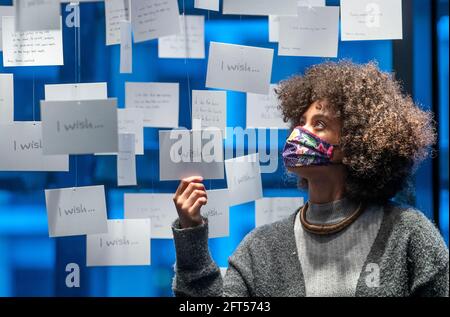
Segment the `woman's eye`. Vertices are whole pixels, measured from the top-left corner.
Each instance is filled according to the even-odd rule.
[[[317,121],[319,122],[316,122],[316,126],[320,128],[325,128],[325,124],[321,121]]]

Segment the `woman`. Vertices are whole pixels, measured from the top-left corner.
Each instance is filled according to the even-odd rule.
[[[223,279],[217,266],[211,258],[208,247],[208,221],[200,215],[200,207],[207,203],[207,194],[201,177],[190,177],[181,182],[174,196],[174,200],[179,216],[172,226],[177,257],[173,290],[176,296],[449,296],[449,256],[447,247],[435,226],[419,211],[406,205],[394,203],[391,199],[405,187],[406,181],[428,155],[430,146],[436,141],[431,113],[420,110],[409,97],[402,94],[400,85],[388,74],[380,71],[375,63],[357,65],[347,61],[325,63],[309,68],[303,76],[296,76],[282,82],[277,90],[284,119],[292,124],[293,130],[283,150],[284,163],[288,170],[299,175],[299,186],[308,190],[308,201],[286,219],[257,228],[247,235],[230,258],[227,272]]]

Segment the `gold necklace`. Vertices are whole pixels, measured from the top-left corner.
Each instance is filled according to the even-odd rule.
[[[356,210],[348,217],[337,223],[331,224],[313,224],[309,223],[306,219],[306,212],[309,202],[305,202],[307,203],[301,208],[300,213],[300,220],[303,227],[306,231],[317,234],[322,235],[330,234],[338,232],[348,226],[356,220],[363,210],[362,205],[362,201]]]

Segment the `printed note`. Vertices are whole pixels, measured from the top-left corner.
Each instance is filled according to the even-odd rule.
[[[201,120],[201,128],[205,129],[209,127],[215,127],[221,130],[223,138],[226,138],[226,121],[227,99],[227,93],[224,91],[200,90],[192,90],[192,120],[196,119]]]
[[[107,82],[101,82],[99,83],[85,83],[63,84],[57,84],[45,85],[45,101],[67,101],[84,100],[88,100],[107,99]]]
[[[134,134],[128,133],[119,133],[118,143],[119,151],[117,157],[117,178],[118,186],[134,186],[137,184],[136,175],[135,144],[135,138]]]
[[[0,74],[0,123],[12,123],[14,120],[14,78],[13,74]]]
[[[61,30],[60,17],[60,5],[59,1],[51,0],[17,0],[15,3],[16,13],[15,11],[16,21],[16,30],[20,32],[32,31],[55,30]]]
[[[223,0],[223,14],[253,15],[287,15],[291,14],[296,11],[297,4],[297,0],[279,0],[275,1],[271,0]]]
[[[219,0],[195,0],[194,3],[194,7],[198,9],[202,9],[215,11],[219,11],[220,9],[219,4],[220,4]]]
[[[129,0],[109,0],[105,2],[105,11],[106,33],[106,45],[111,45],[120,44],[121,38],[121,22],[126,21],[130,21],[129,12]]]
[[[133,0],[131,3],[131,18],[133,27],[134,39],[135,43],[146,41],[164,36],[179,34],[181,31],[179,21],[179,15],[178,0],[154,0],[150,1],[146,0]]]
[[[43,150],[44,154],[85,154],[118,152],[118,132],[117,109],[117,99],[107,99],[104,100],[62,101],[41,101],[42,134],[43,138]]]
[[[208,218],[208,238],[214,238],[225,237],[229,236],[229,204],[228,189],[219,189],[217,190],[207,190],[207,204],[201,207],[201,215],[206,218]]]
[[[225,160],[225,166],[227,183],[229,191],[229,205],[231,206],[245,203],[256,200],[262,197],[262,187],[259,157],[258,153],[254,153],[246,156]]]
[[[279,102],[274,89],[278,86],[272,83],[270,86],[270,93],[265,95],[259,94],[247,93],[246,112],[247,115],[246,128],[268,128],[289,129],[289,123],[284,122],[281,111],[278,107]]]
[[[14,16],[15,14],[15,10],[13,6],[0,6],[0,53],[3,49],[2,40],[2,17],[5,16]]]
[[[88,267],[97,266],[120,266],[143,265],[150,265],[151,261],[150,226],[150,219],[122,219],[118,220],[107,220],[107,233],[99,234],[91,234],[87,235],[86,244],[86,258]]]
[[[121,22],[120,27],[121,36],[120,53],[120,73],[132,73],[132,30],[130,22],[124,21],[126,22]]]
[[[107,233],[107,216],[106,207],[104,186],[87,186],[85,187],[78,187],[58,189],[51,189],[45,190],[45,196],[48,220],[49,232],[49,237],[55,237],[81,235],[97,233]]]
[[[159,152],[160,180],[179,180],[192,175],[199,175],[206,179],[223,179],[224,175],[223,148],[223,140],[220,130],[211,128],[210,130],[190,130],[180,129],[168,131],[159,131]]]
[[[15,122],[7,124],[0,124],[0,171],[69,171],[69,160],[67,155],[44,155],[42,149],[43,147],[41,122]]]
[[[263,225],[272,223],[283,219],[293,214],[298,208],[304,204],[304,200],[303,197],[277,197],[273,198],[265,198],[259,199],[255,201],[255,227],[261,226]]]
[[[204,16],[181,15],[180,17],[181,33],[174,35],[158,38],[158,54],[159,58],[180,58],[201,59],[205,58],[204,22]]]
[[[341,37],[343,41],[366,40],[382,40],[403,39],[402,20],[402,0],[341,0]]]
[[[15,25],[15,17],[5,16],[2,18],[3,38],[3,64],[5,67],[16,66],[38,66],[63,65],[63,55],[62,30],[31,31],[23,32],[16,32]]]
[[[153,194],[124,194],[124,215],[126,219],[147,218],[151,219],[151,238],[162,239],[172,239],[173,235],[171,227],[173,221],[178,218],[178,215],[173,202],[173,194],[166,194],[157,193]]]
[[[278,54],[281,56],[306,56],[329,57],[337,57],[338,45],[339,13],[339,7],[317,7],[313,8],[303,7],[298,7],[298,17],[288,16],[280,18],[280,30]]]
[[[171,128],[178,127],[179,103],[179,83],[149,83],[127,82],[125,83],[126,103],[126,107],[142,109],[144,120],[144,127],[166,127]]]
[[[271,79],[273,55],[273,49],[246,46],[213,42],[210,42],[208,65],[206,83],[206,87],[257,93],[264,94],[268,93]]]

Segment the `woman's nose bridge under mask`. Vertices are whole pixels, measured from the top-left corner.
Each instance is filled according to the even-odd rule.
[[[326,165],[333,164],[331,160],[334,150],[340,145],[334,145],[329,143],[301,126],[296,126],[286,141],[282,154],[285,166],[288,167],[295,167],[317,165]]]

